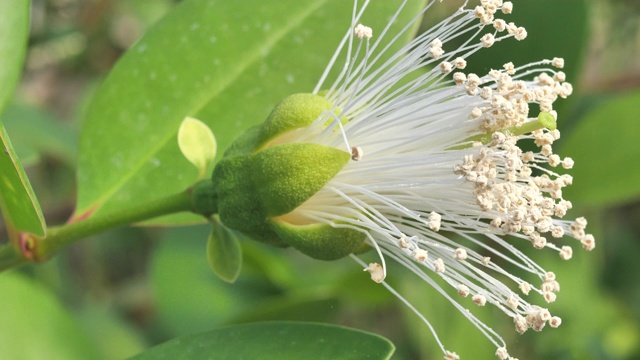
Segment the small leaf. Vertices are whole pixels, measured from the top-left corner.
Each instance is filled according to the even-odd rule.
[[[207,125],[199,120],[191,117],[186,117],[181,124],[178,133],[178,145],[183,155],[198,169],[199,177],[201,179],[205,177],[206,171],[213,162],[216,154],[217,143],[213,133]]]
[[[640,197],[640,167],[633,165],[633,159],[640,159],[640,146],[638,146],[638,117],[637,113],[640,100],[640,90],[631,93],[619,96],[598,106],[581,119],[571,131],[564,132],[558,153],[562,156],[569,156],[576,162],[570,173],[574,178],[573,184],[564,190],[565,197],[577,204],[597,206],[608,206],[623,203]]]
[[[307,359],[358,360],[362,359],[379,360],[390,359],[395,349],[394,345],[388,340],[377,335],[335,325],[287,322],[268,322],[226,327],[199,334],[177,338],[152,348],[130,359],[132,360],[161,359],[188,359],[192,360],[205,359],[211,360],[234,359],[289,360]]]
[[[212,230],[207,243],[207,257],[211,268],[218,277],[224,281],[230,283],[234,283],[238,276],[242,265],[242,251],[237,233],[232,230],[225,227],[215,216],[212,221]]]

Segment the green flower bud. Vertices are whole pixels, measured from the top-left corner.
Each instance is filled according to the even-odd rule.
[[[240,231],[256,240],[278,246],[292,246],[312,257],[320,259],[337,259],[353,252],[363,243],[364,235],[359,231],[343,228],[336,228],[323,224],[291,224],[286,222],[282,216],[292,212],[317,192],[351,160],[351,153],[331,147],[312,143],[287,143],[288,134],[309,125],[326,110],[331,109],[332,104],[324,98],[313,94],[295,94],[281,101],[262,125],[250,129],[233,144],[215,168],[212,177],[215,201],[220,219],[225,226]]]

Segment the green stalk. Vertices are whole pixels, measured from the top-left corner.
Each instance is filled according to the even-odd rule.
[[[533,121],[526,123],[519,127],[511,127],[499,130],[509,135],[519,136],[528,133],[545,128],[551,130],[555,130],[557,127],[556,121],[550,113],[546,112],[541,112],[538,116],[536,121]],[[479,142],[486,144],[492,141],[492,133],[486,133],[473,136],[465,140],[465,143]],[[463,149],[471,145],[465,145],[463,146],[457,146],[450,149],[455,150]]]
[[[18,266],[27,261],[22,256],[22,254],[16,249],[17,248],[10,243],[0,247],[0,271]]]
[[[158,199],[123,210],[112,213],[98,215],[84,220],[55,227],[48,228],[47,233],[43,238],[30,234],[21,234],[20,244],[23,249],[21,254],[16,248],[10,244],[0,248],[0,271],[14,267],[28,261],[43,261],[51,257],[63,248],[81,239],[109,229],[147,220],[161,216],[186,211],[192,211],[191,189],[181,193]]]

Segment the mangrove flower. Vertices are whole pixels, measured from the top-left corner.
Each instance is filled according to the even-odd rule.
[[[471,305],[494,306],[513,320],[517,332],[560,326],[561,319],[529,300],[534,293],[541,294],[539,302],[553,302],[560,287],[553,272],[545,270],[521,251],[521,243],[530,243],[532,248],[556,251],[563,260],[571,259],[572,247],[564,237],[573,237],[588,251],[594,248],[594,236],[585,233],[586,219],[561,220],[572,206],[561,190],[572,183],[572,176],[561,173],[573,166],[572,159],[554,154],[552,144],[560,137],[552,103],[571,94],[572,86],[564,80],[563,59],[544,60],[520,66],[509,63],[482,76],[464,72],[467,56],[508,38],[524,40],[527,30],[497,17],[512,11],[513,4],[499,0],[482,0],[477,7],[464,7],[411,41],[398,52],[391,55],[381,39],[394,39],[414,26],[410,22],[398,33],[390,33],[394,15],[385,29],[374,30],[358,22],[368,3],[354,7],[353,22],[315,90],[309,94],[295,94],[284,99],[263,124],[246,132],[226,153],[213,172],[213,204],[223,224],[263,242],[279,246],[291,246],[312,257],[329,260],[349,256],[361,264],[375,282],[382,283],[412,309],[430,328],[446,359],[457,359],[459,355],[445,349],[428,320],[386,283],[388,260],[398,262],[440,292],[496,346],[498,359],[511,359],[501,336],[465,309]],[[379,262],[366,264],[356,255],[371,247],[379,254]],[[340,63],[336,80],[326,87],[329,70]],[[521,145],[529,142],[535,150],[523,151]],[[424,7],[423,13],[438,1],[432,0]],[[535,283],[523,279],[539,278]]]

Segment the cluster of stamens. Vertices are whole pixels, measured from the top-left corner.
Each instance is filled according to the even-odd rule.
[[[446,51],[447,43],[458,36],[447,30],[422,34],[403,49],[408,53],[380,66],[385,71],[378,74],[369,61],[379,59],[368,51],[381,44],[369,45],[373,32],[366,26],[354,24],[352,36],[367,44],[366,48],[353,47],[353,56],[363,50],[366,58],[360,64],[350,57],[340,77],[326,95],[349,121],[338,137],[329,125],[337,116],[318,119],[318,129],[300,135],[300,141],[314,141],[335,146],[348,139],[360,146],[347,146],[353,160],[320,191],[296,210],[297,215],[316,222],[361,229],[380,256],[381,262],[366,263],[354,256],[375,282],[383,284],[407,304],[411,305],[386,284],[385,256],[397,261],[418,275],[441,293],[497,346],[496,356],[502,360],[511,359],[500,336],[471,314],[430,278],[433,273],[449,285],[463,298],[478,306],[493,305],[513,319],[516,331],[522,333],[529,329],[540,331],[544,326],[558,327],[562,320],[544,308],[530,303],[521,296],[536,292],[548,303],[554,302],[560,286],[553,272],[546,271],[503,236],[507,235],[528,241],[536,249],[553,249],[566,261],[574,254],[570,245],[555,245],[565,234],[579,240],[584,250],[595,248],[594,236],[585,233],[585,218],[562,220],[573,204],[563,198],[563,189],[573,182],[572,176],[560,172],[573,167],[573,159],[553,154],[553,143],[561,137],[555,126],[554,101],[571,95],[572,87],[561,70],[565,64],[561,58],[545,60],[519,67],[510,62],[484,76],[464,72],[469,54],[511,37],[521,41],[528,35],[525,29],[496,17],[497,13],[510,14],[513,9],[512,3],[499,0],[481,0],[479,6],[469,10],[462,9],[434,28],[441,29],[477,30],[463,48]],[[427,66],[434,68],[405,85],[401,81],[407,74]],[[537,288],[517,275],[519,270],[542,280]],[[439,342],[446,360],[459,359],[458,354],[446,350]],[[524,152],[520,146],[524,142],[535,144],[535,150]],[[382,134],[380,128],[397,130],[402,135]],[[530,117],[532,103],[540,115],[536,118]]]

